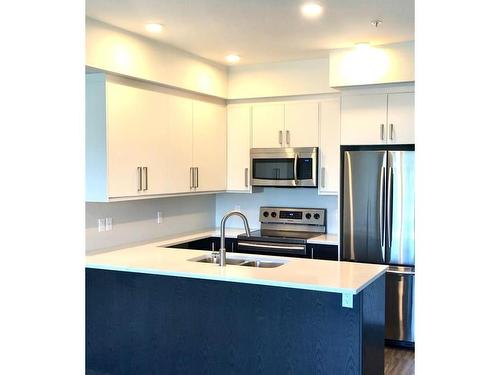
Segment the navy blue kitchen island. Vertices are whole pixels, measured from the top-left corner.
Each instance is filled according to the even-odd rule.
[[[87,267],[86,272],[86,369],[88,375],[237,374],[348,374],[383,375],[384,369],[385,272],[378,276],[358,293],[352,296],[352,308],[342,306],[342,293],[198,278]]]

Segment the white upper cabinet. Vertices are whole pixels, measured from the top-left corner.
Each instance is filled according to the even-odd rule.
[[[302,102],[289,102],[285,104],[285,124],[284,147],[317,147],[319,142],[318,135],[318,102],[308,101]]]
[[[415,143],[414,130],[414,93],[397,93],[397,94],[388,94],[388,110],[387,114],[388,118],[387,122],[388,126],[388,143],[401,144],[411,144]]]
[[[252,147],[257,148],[266,148],[281,147],[285,145],[284,134],[284,105],[279,103],[273,103],[271,104],[257,104],[252,107],[252,133],[253,131]]]
[[[193,166],[195,169],[195,185],[196,191],[204,192],[207,191],[221,191],[226,189],[226,109],[225,105],[199,101],[195,100],[193,104]]]
[[[241,104],[243,105],[229,105],[227,108],[227,190],[237,192],[250,192],[250,159],[251,135],[251,105]]]
[[[347,96],[342,97],[341,112],[341,143],[345,145],[401,144],[414,143],[414,93],[396,93],[394,94],[379,94],[369,95]]]
[[[167,195],[226,190],[226,110],[224,104],[215,104],[179,96],[171,90],[153,87],[125,79],[112,77],[99,73],[86,76],[86,201],[102,202],[163,196]]]
[[[340,117],[341,113],[340,102],[340,97],[335,99],[322,101],[320,103],[320,145],[319,150],[320,154],[319,165],[319,173],[318,194],[338,194],[339,189],[340,169]]]
[[[109,182],[108,191],[109,197],[117,197],[158,194],[167,190],[167,165],[164,145],[168,138],[167,112],[163,105],[167,95],[161,93],[111,82],[107,82],[106,87],[108,138],[108,176]]]
[[[343,96],[341,106],[341,143],[345,145],[355,145],[386,144],[386,138],[387,99],[387,94],[378,94],[374,95]]]
[[[168,141],[163,146],[166,151],[168,184],[167,193],[173,194],[193,191],[192,176],[193,142],[193,128],[192,124],[193,116],[193,103],[191,99],[171,95],[165,104],[169,115],[168,124]]]

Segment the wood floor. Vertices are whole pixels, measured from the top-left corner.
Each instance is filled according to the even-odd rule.
[[[385,366],[384,375],[414,375],[415,371],[414,358],[414,350],[401,348],[385,347]]]

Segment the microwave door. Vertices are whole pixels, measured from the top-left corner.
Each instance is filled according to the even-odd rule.
[[[252,184],[257,186],[260,185],[267,186],[271,185],[286,186],[294,186],[295,178],[295,162],[294,158],[254,158],[252,162]]]

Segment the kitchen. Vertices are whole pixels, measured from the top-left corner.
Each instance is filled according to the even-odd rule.
[[[426,241],[416,241],[415,228],[427,226],[433,218],[420,219],[415,202],[422,202],[415,179],[421,144],[417,133],[422,121],[415,122],[416,77],[414,30],[415,5],[413,0],[353,2],[326,1],[224,2],[219,0],[116,2],[87,0],[85,16],[84,128],[85,181],[84,340],[85,361],[79,368],[87,374],[212,373],[256,373],[415,374],[415,352],[420,353],[420,337],[427,338],[414,314],[431,307],[419,293],[420,278],[429,279],[418,263],[434,254]],[[69,169],[47,168],[49,174]]]
[[[402,364],[408,374],[413,372],[415,251],[414,246],[414,57],[412,2],[402,3],[398,9],[408,13],[408,17],[397,21],[406,25],[394,36],[385,31],[396,17],[394,9],[383,7],[384,21],[375,18],[362,27],[374,38],[386,38],[386,44],[356,43],[353,47],[334,49],[322,57],[272,61],[260,51],[245,53],[256,62],[243,64],[245,57],[225,56],[229,67],[226,75],[219,65],[117,28],[120,12],[128,12],[125,6],[102,10],[102,3],[87,2],[86,146],[87,256],[87,370],[97,373],[133,373],[121,360],[130,357],[129,348],[117,355],[116,343],[133,339],[122,335],[126,328],[119,328],[119,337],[109,332],[103,342],[102,333],[119,324],[111,318],[103,322],[98,316],[113,316],[130,305],[151,305],[152,301],[113,301],[119,287],[105,278],[108,271],[124,271],[246,283],[335,292],[342,297],[341,309],[360,307],[372,288],[385,290],[378,303],[378,331],[356,338],[364,349],[356,359],[323,353],[335,360],[321,364],[328,371],[341,371],[337,364],[354,362],[354,373],[381,373]],[[277,21],[279,12],[291,11],[290,18],[313,26],[326,17],[336,20],[340,17],[318,3],[306,3],[299,7],[267,6],[268,27]],[[144,373],[159,371],[190,373],[244,371],[216,365],[184,367],[171,360],[160,365],[148,356],[140,361],[155,366],[135,369]],[[212,251],[210,256],[186,252],[183,261],[203,263],[199,266],[149,262],[146,255],[174,257],[173,248],[179,257],[183,250]],[[148,32],[154,25],[147,24],[141,34],[161,40],[167,29],[177,29],[173,15],[169,25],[156,24],[157,32]],[[248,5],[230,8],[237,25],[252,10],[257,18],[263,12]],[[189,15],[197,25],[203,4],[181,7],[175,13]],[[306,358],[292,366],[294,372],[310,372],[319,362]],[[145,258],[133,264],[122,259],[133,245],[149,246],[133,256]],[[285,367],[273,367],[278,356],[255,363],[271,373],[285,372]],[[158,58],[179,72],[172,78],[169,70],[157,71]],[[184,337],[191,345],[173,357],[185,355],[196,347],[196,339]],[[324,73],[306,86],[312,66]],[[182,343],[176,342],[154,349],[170,353]],[[313,259],[325,262],[296,264],[288,258]],[[368,263],[373,269],[367,278],[358,278],[368,270],[355,268]],[[270,332],[253,329],[253,333],[267,342]],[[363,288],[385,277],[385,286]],[[328,346],[334,348],[342,339],[333,335]],[[407,362],[390,363],[397,354],[407,358]],[[341,280],[353,272],[351,282],[335,284],[334,280]],[[182,82],[187,67],[196,76]],[[322,276],[320,267],[339,266]],[[139,318],[134,312],[129,319],[151,321],[148,315]],[[196,335],[210,337],[212,332],[198,329]],[[219,26],[222,16],[214,14],[212,23]],[[215,342],[209,341],[210,350],[221,351]],[[260,342],[245,349],[259,352]],[[136,343],[147,352],[154,353],[145,343]],[[246,364],[246,371],[251,374],[259,369]],[[359,319],[373,322],[375,317],[360,315]],[[316,336],[312,327],[310,340],[327,340]],[[335,13],[348,12],[339,5],[335,4]],[[305,271],[289,275],[294,266]],[[214,26],[215,32],[228,32],[222,27]],[[232,360],[244,364],[246,356]],[[140,61],[133,51],[142,51]],[[241,334],[231,340],[241,343]],[[246,44],[244,31],[239,43]],[[215,9],[217,2],[204,4]],[[226,366],[233,361],[223,356]],[[259,268],[250,274],[247,267]],[[355,17],[364,18],[363,9]],[[186,62],[176,67],[176,59]]]

